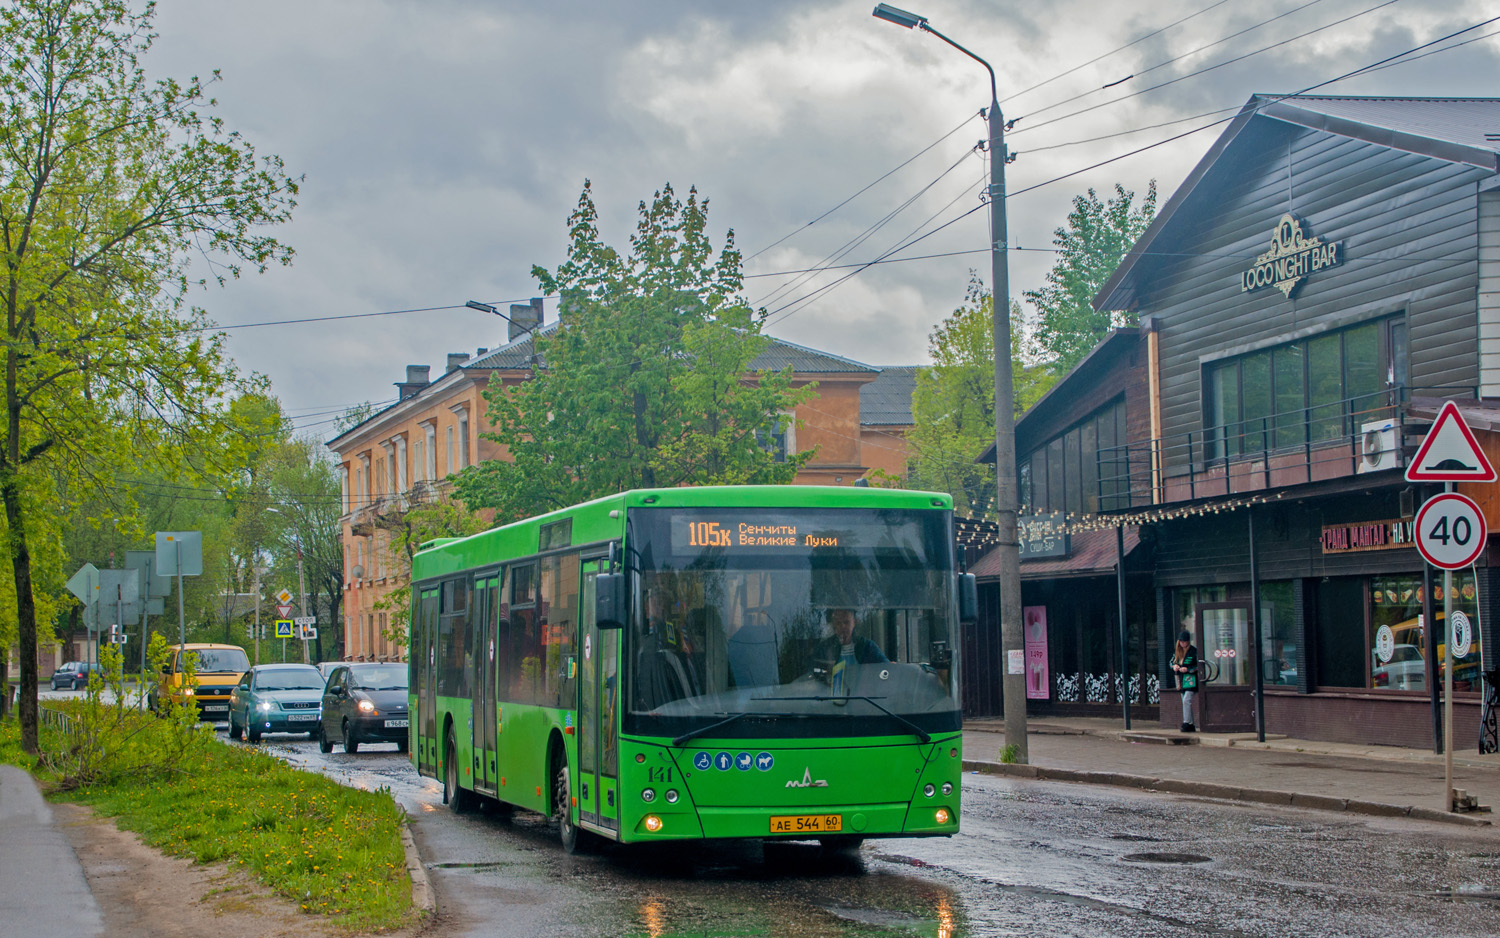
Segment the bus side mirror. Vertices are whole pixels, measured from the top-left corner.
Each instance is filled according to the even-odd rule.
[[[974,574],[964,573],[958,576],[959,619],[961,624],[970,625],[977,623],[979,618],[978,606],[977,581]]]
[[[595,623],[599,629],[620,629],[625,627],[627,605],[626,576],[622,573],[601,573],[595,577]]]

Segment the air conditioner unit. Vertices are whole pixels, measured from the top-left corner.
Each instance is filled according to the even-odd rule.
[[[1401,448],[1400,425],[1394,418],[1361,424],[1360,455],[1357,472],[1361,473],[1378,472],[1400,467],[1403,463]]]

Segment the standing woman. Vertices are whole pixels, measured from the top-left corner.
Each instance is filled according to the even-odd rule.
[[[1193,711],[1192,706],[1198,685],[1198,651],[1191,643],[1191,633],[1185,629],[1180,632],[1172,662],[1172,670],[1179,675],[1179,685],[1182,692],[1182,711],[1183,719],[1181,732],[1195,732],[1196,728],[1193,721]]]

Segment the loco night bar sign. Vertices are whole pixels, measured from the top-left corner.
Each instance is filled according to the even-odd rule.
[[[1271,286],[1279,288],[1287,298],[1310,273],[1338,266],[1343,263],[1343,246],[1341,241],[1325,242],[1316,237],[1308,238],[1304,234],[1301,220],[1289,213],[1282,216],[1273,232],[1270,250],[1258,256],[1253,266],[1241,274],[1241,292],[1249,292]]]

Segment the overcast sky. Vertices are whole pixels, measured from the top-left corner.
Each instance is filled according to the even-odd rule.
[[[213,91],[225,122],[306,179],[293,222],[277,233],[297,250],[296,263],[195,297],[221,325],[523,300],[537,293],[531,266],[555,267],[566,247],[566,220],[586,179],[592,179],[606,241],[625,246],[638,202],[666,182],[707,196],[716,245],[731,227],[747,259],[747,296],[770,310],[771,335],[874,364],[924,363],[930,330],[962,300],[971,267],[989,279],[985,209],[975,212],[897,256],[975,252],[875,266],[806,301],[795,302],[848,272],[827,272],[805,282],[771,274],[815,266],[918,196],[838,262],[864,262],[976,206],[985,166],[973,145],[987,133],[976,113],[990,98],[984,70],[934,37],[874,19],[871,0],[742,0],[738,3],[607,0],[256,0],[162,0],[149,70],[159,75],[223,74]],[[1139,193],[1155,178],[1165,199],[1211,144],[1222,125],[1026,193],[1022,190],[1233,113],[1254,92],[1294,92],[1500,14],[1487,0],[1159,0],[1155,2],[910,0],[940,30],[997,65],[1004,115],[1018,121],[1008,142],[1019,158],[1008,167],[1010,243],[1025,249],[1047,249],[1075,194],[1120,183]],[[342,321],[231,330],[229,348],[242,369],[266,374],[299,427],[329,438],[328,410],[390,400],[408,362],[441,368],[446,354],[503,344],[505,322],[461,308]],[[1454,96],[1495,95],[1500,68],[1499,22],[1446,42],[1480,41],[1326,87],[1319,93]],[[1044,250],[1010,253],[1012,295],[1039,286],[1053,258]],[[930,150],[815,225],[813,220],[929,146]],[[1285,44],[1196,76],[1191,73],[1285,40]]]

